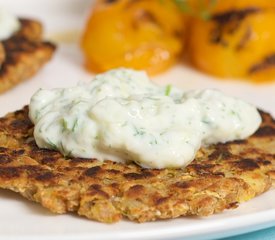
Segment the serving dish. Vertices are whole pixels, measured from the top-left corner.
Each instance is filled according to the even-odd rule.
[[[273,199],[275,195],[274,189],[246,203],[242,204],[239,208],[205,218],[182,218],[171,220],[140,224],[126,221],[110,225],[95,222],[73,215],[53,215],[38,204],[27,201],[17,194],[4,190],[0,190],[0,210],[1,214],[0,239],[38,239],[153,239],[209,239],[225,237],[252,231],[275,225],[275,203]],[[28,103],[31,96],[37,89],[72,86],[81,81],[89,81],[93,76],[83,68],[83,61],[78,41],[92,2],[87,0],[61,0],[57,1],[49,0],[42,0],[38,1],[28,0],[17,1],[13,0],[8,1],[0,0],[0,6],[7,8],[18,16],[25,16],[37,18],[44,23],[46,31],[46,38],[56,41],[59,47],[56,54],[50,63],[37,75],[28,81],[1,95],[0,100],[1,105],[0,116],[20,108]],[[275,83],[258,85],[232,80],[221,81],[198,72],[185,65],[179,64],[163,74],[152,78],[156,82],[163,85],[172,84],[187,90],[197,88],[216,88],[252,103],[258,107],[275,115]]]

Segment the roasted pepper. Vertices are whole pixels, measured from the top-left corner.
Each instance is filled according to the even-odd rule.
[[[141,0],[137,1],[129,0],[98,0],[88,21],[83,35],[81,44],[85,57],[85,65],[90,71],[101,72],[112,68],[121,67],[127,67],[137,69],[144,69],[151,74],[155,74],[164,71],[176,61],[184,47],[184,41],[182,36],[184,31],[184,23],[182,13],[171,0]]]
[[[225,1],[219,0],[216,4],[210,15],[210,19],[204,19],[193,16],[188,29],[188,54],[192,64],[203,71],[221,77],[240,78],[249,79],[255,81],[262,81],[275,80],[275,1],[265,0],[239,0],[241,1],[229,0]]]

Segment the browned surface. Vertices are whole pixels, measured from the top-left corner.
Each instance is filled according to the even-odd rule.
[[[3,62],[4,62],[5,58],[5,52],[3,44],[0,42],[0,67]]]
[[[21,26],[21,27],[19,30],[14,36],[19,37],[23,37],[28,39],[32,41],[42,41],[43,33],[43,28],[42,24],[38,21],[31,19],[33,20],[22,18],[19,19]]]
[[[32,125],[27,116],[28,108],[8,115],[0,120],[0,187],[18,192],[29,199],[38,202],[43,206],[56,213],[75,212],[88,218],[104,222],[114,222],[119,220],[123,217],[140,222],[194,215],[204,216],[220,212],[224,210],[237,207],[239,203],[246,201],[267,190],[271,187],[271,175],[275,176],[273,172],[275,160],[275,123],[269,115],[262,113],[264,123],[255,135],[244,141],[237,141],[225,144],[219,144],[200,150],[195,160],[185,169],[173,169],[155,170],[143,169],[134,164],[126,165],[107,161],[103,163],[95,159],[64,158],[59,152],[37,148],[32,137]]]
[[[5,91],[11,88],[21,82],[28,79],[37,73],[40,68],[47,62],[50,60],[55,49],[55,46],[51,43],[42,41],[42,33],[43,29],[41,23],[31,20],[24,19],[20,19],[21,26],[20,30],[16,33],[10,38],[1,42],[3,46],[3,52],[4,56],[1,60],[2,55],[1,52],[1,45],[0,48],[0,61],[1,65],[0,72],[0,93]]]

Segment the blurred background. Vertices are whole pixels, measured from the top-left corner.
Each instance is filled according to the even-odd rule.
[[[217,88],[231,95],[239,97],[275,115],[275,87],[273,66],[275,61],[273,55],[275,51],[275,22],[274,11],[275,1],[269,0],[196,0],[192,1],[170,0],[60,0],[56,1],[52,0],[0,0],[0,5],[19,16],[39,19],[44,24],[46,38],[57,43],[58,50],[51,62],[35,77],[0,96],[1,107],[0,114],[3,115],[11,111],[16,110],[29,103],[29,99],[38,88],[47,88],[73,86],[80,81],[89,81],[95,73],[103,71],[113,67],[124,66],[147,70],[152,76],[153,81],[163,85],[172,84],[187,90],[197,88]],[[106,226],[98,225],[93,229],[90,222],[72,220],[71,225],[64,226],[68,219],[63,216],[51,218],[51,222],[39,214],[32,214],[33,221],[42,226],[45,233],[49,229],[54,229],[58,233],[63,231],[60,227],[60,219],[64,219],[63,226],[66,232],[61,232],[69,234],[77,230],[79,234],[89,230],[103,232]],[[274,202],[271,197],[275,192],[271,192],[267,195],[250,202],[235,212],[225,213],[228,218],[232,218],[257,212],[267,212],[274,207]],[[6,204],[10,204],[10,208],[3,204],[1,210],[9,220],[5,226],[15,225],[24,233],[26,229],[20,218],[14,219],[18,214],[18,208],[11,204],[9,197]],[[216,215],[210,223],[222,221],[224,215]],[[138,231],[137,226],[131,227],[130,223],[125,223],[125,229]],[[160,229],[167,227],[167,222],[159,222]],[[191,219],[190,225],[199,223],[195,219]],[[174,221],[182,227],[182,219]],[[30,212],[23,203],[22,210]],[[121,231],[120,227],[116,226],[112,230]],[[26,226],[33,230],[33,224]],[[250,72],[253,76],[246,76]],[[149,229],[153,226],[148,224]]]
[[[217,88],[229,94],[240,97],[268,111],[275,112],[272,102],[274,102],[275,74],[274,68],[275,64],[275,15],[274,11],[275,1],[267,0],[158,0],[63,0],[56,1],[50,0],[34,0],[14,1],[0,0],[1,6],[20,16],[39,19],[44,25],[46,38],[57,43],[58,51],[51,63],[42,71],[46,73],[35,77],[30,81],[23,84],[5,95],[9,102],[8,110],[13,106],[22,107],[18,103],[14,103],[12,94],[16,93],[22,102],[27,102],[34,90],[40,87],[60,87],[66,85],[74,85],[77,81],[89,81],[92,75],[112,68],[121,66],[147,70],[156,82],[164,85],[168,83],[187,89],[200,88]],[[62,71],[61,78],[50,82],[48,78],[59,76]],[[22,90],[26,93],[23,97],[19,94]]]

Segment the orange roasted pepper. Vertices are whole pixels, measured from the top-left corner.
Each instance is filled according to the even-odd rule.
[[[275,1],[267,0],[218,0],[215,6],[212,10],[210,19],[205,20],[193,17],[189,24],[187,45],[188,49],[188,54],[192,64],[199,69],[205,72],[221,77],[245,78],[254,81],[264,81],[275,80]]]
[[[184,29],[181,11],[169,0],[141,0],[137,1],[127,0],[97,0],[85,29],[81,44],[85,57],[85,64],[88,70],[99,72],[118,67],[127,67],[137,69],[143,69],[152,74],[160,73],[173,65],[182,51],[184,46],[184,42],[182,36]]]

